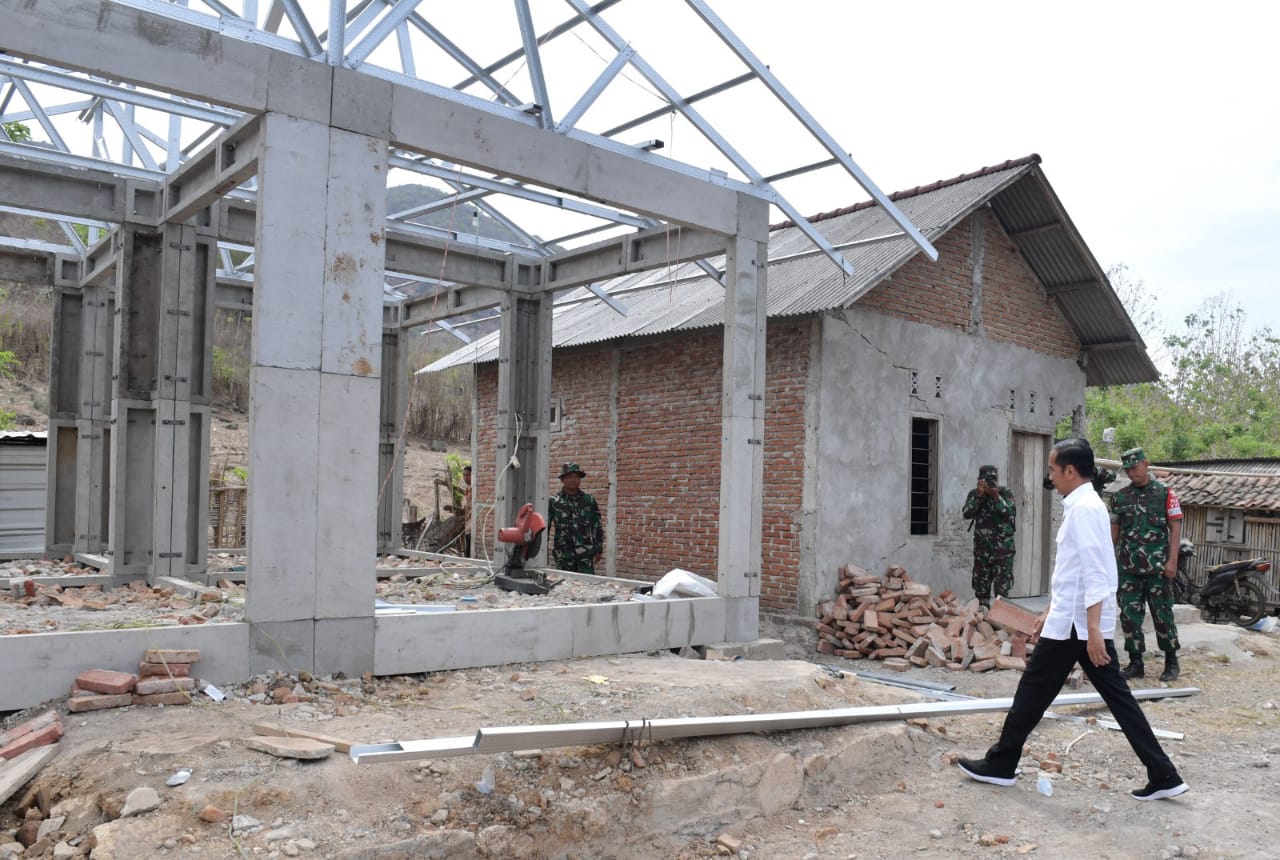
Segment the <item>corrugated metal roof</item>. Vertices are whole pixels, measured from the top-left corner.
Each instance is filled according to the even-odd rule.
[[[1090,253],[1063,214],[1038,167],[1039,156],[1030,157],[889,196],[926,237],[933,242],[989,200],[1010,233],[1036,227],[1019,241],[1030,264],[1045,284],[1074,284],[1091,278],[1100,279],[1096,287],[1058,294],[1063,312],[1083,343],[1106,343],[1114,346],[1091,354],[1085,377],[1090,385],[1115,384],[1159,378],[1134,328]],[[790,222],[774,226],[769,239],[768,316],[779,317],[808,314],[850,305],[918,253],[916,248],[879,207],[865,203],[815,216],[810,221],[853,265],[855,274],[847,277]],[[624,338],[723,326],[723,289],[693,264],[622,277],[600,285],[629,309],[624,317],[584,290],[572,291],[557,302],[553,328],[555,348],[572,347]],[[496,331],[432,363],[422,373],[497,360],[498,336]],[[1114,347],[1118,341],[1136,342],[1131,348]],[[724,257],[708,261],[723,269]],[[1047,222],[1059,226],[1047,232],[1043,228]]]
[[[29,444],[42,445],[47,444],[47,431],[24,431],[6,430],[0,432],[0,444]]]

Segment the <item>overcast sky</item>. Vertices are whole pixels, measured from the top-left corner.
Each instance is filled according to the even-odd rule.
[[[1227,290],[1246,308],[1251,326],[1280,329],[1280,241],[1280,52],[1275,43],[1277,16],[1264,4],[957,2],[864,3],[833,0],[718,0],[716,9],[885,190],[910,187],[1034,152],[1072,219],[1104,268],[1122,262],[1160,298],[1160,311],[1175,326],[1207,296]]]

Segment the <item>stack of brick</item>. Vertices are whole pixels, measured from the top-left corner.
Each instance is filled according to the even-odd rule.
[[[68,701],[68,708],[72,713],[134,705],[185,705],[191,702],[191,692],[195,687],[195,680],[190,677],[191,665],[200,660],[200,650],[149,649],[145,652],[137,674],[98,669],[89,670],[77,676]]]
[[[63,736],[63,730],[59,715],[54,711],[48,711],[40,715],[0,734],[0,760],[11,760],[36,747],[53,744]]]
[[[976,599],[963,604],[950,589],[934,595],[929,585],[912,581],[903,567],[891,566],[883,576],[874,576],[851,564],[841,569],[836,598],[817,606],[818,652],[848,659],[880,659],[886,668],[904,672],[912,667],[945,667],[952,670],[1024,669],[1035,615],[998,599],[990,612],[984,612]]]

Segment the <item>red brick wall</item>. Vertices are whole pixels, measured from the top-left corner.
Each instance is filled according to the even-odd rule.
[[[715,578],[718,553],[722,333],[717,330],[620,345],[618,393],[616,575],[652,580],[676,566]],[[804,443],[804,402],[809,363],[810,322],[792,320],[769,323],[766,345],[765,439],[762,606],[791,613],[798,609],[797,582]],[[552,433],[549,487],[558,492],[557,470],[562,462],[574,459],[589,473],[582,486],[600,502],[602,516],[608,516],[609,395],[613,346],[556,351],[553,361],[553,397],[563,398],[562,431]],[[479,403],[477,498],[492,500],[494,427],[497,380],[496,364],[481,366],[476,384]]]
[[[859,308],[881,312],[919,323],[965,331],[970,328],[973,296],[972,273],[973,261],[972,218],[983,218],[982,322],[984,335],[992,340],[1007,342],[1048,355],[1067,358],[1076,356],[1081,346],[1055,302],[1047,294],[1009,236],[1004,231],[998,220],[983,208],[934,243],[940,255],[935,264],[920,254],[856,302]]]

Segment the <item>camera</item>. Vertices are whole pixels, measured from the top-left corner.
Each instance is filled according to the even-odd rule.
[[[1054,490],[1055,488],[1050,476],[1047,473],[1043,480],[1042,485],[1045,490]]]
[[[998,489],[998,481],[989,477],[984,479],[986,486],[992,489]]]

